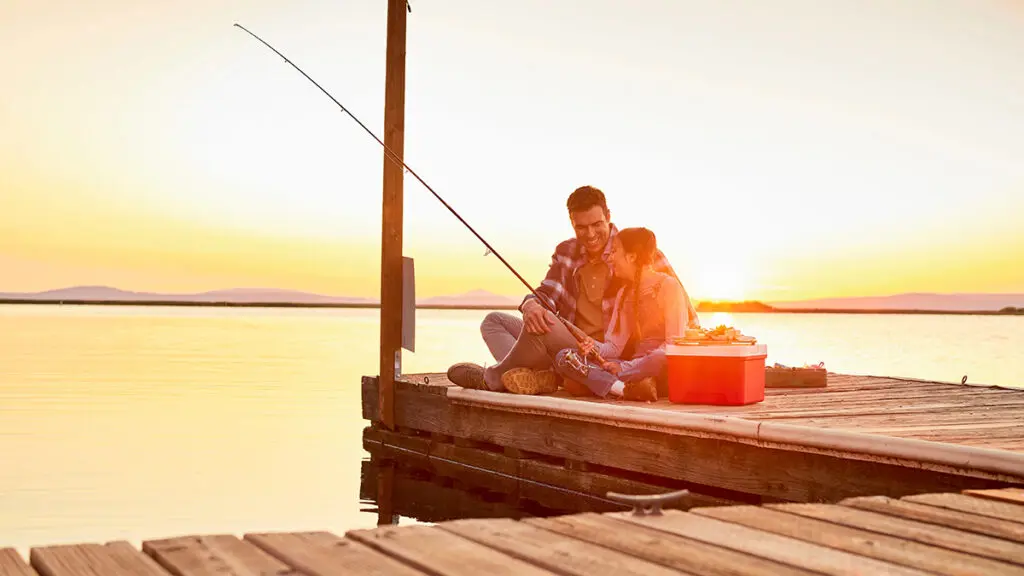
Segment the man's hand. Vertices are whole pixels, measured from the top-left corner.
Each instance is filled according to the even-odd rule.
[[[540,335],[548,333],[557,320],[552,313],[547,310],[538,302],[531,300],[524,306],[523,314],[524,326],[528,333]]]

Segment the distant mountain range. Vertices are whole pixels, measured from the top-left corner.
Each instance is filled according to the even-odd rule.
[[[333,296],[298,291],[267,288],[239,288],[193,293],[163,293],[127,291],[107,286],[77,286],[33,293],[0,293],[0,300],[13,301],[136,302],[172,302],[206,304],[261,304],[345,306],[376,306],[380,300],[373,298]],[[766,303],[776,311],[797,310],[911,310],[934,311],[996,311],[1009,307],[1024,308],[1024,294],[986,294],[972,293],[952,294],[909,293],[880,297],[831,298],[795,301],[775,301]],[[417,305],[423,307],[481,308],[516,308],[522,299],[495,294],[484,290],[474,290],[462,294],[437,296],[418,300]],[[760,311],[761,303],[742,303],[729,308],[735,311]],[[700,309],[714,310],[726,304],[704,302]]]
[[[265,288],[239,288],[193,293],[164,293],[127,291],[107,286],[77,286],[32,293],[0,293],[0,300],[40,301],[109,302],[173,302],[214,304],[219,303],[249,304],[258,303],[273,303],[307,305],[350,305],[377,306],[380,299],[343,296],[331,296],[300,291]],[[516,307],[521,300],[495,294],[482,290],[475,290],[464,294],[433,297],[418,300],[417,305],[422,306],[453,307]]]
[[[889,296],[869,297],[832,298],[796,301],[770,302],[771,306],[781,310],[787,309],[858,310],[917,310],[940,311],[990,311],[999,310],[1009,307],[1024,308],[1024,294],[1019,293],[997,294],[973,293],[944,294],[926,293],[907,293]]]

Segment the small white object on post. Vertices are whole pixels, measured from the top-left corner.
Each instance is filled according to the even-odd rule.
[[[414,260],[408,257],[403,257],[403,286],[402,295],[403,299],[402,314],[402,332],[401,347],[415,353],[415,328],[416,306]]]

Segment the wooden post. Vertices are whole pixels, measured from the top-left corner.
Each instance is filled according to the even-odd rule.
[[[402,247],[403,219],[403,167],[389,158],[388,149],[404,161],[404,124],[406,25],[407,0],[388,0],[385,95],[383,184],[382,225],[380,332],[379,413],[383,424],[394,430],[394,380],[401,372],[403,272]]]

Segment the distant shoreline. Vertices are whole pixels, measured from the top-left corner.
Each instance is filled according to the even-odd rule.
[[[0,299],[0,304],[21,305],[27,304],[40,305],[113,306],[158,306],[268,308],[327,308],[350,309],[379,309],[379,303],[303,303],[281,302],[208,302],[165,300],[80,300]],[[974,315],[997,316],[1024,316],[1024,309],[1018,309],[1013,312],[1001,310],[929,310],[907,309],[884,309],[770,308],[755,310],[741,310],[704,306],[699,306],[698,311],[709,313],[721,312],[730,313],[795,314],[863,314],[886,315]],[[478,305],[420,304],[416,309],[435,310],[518,310],[516,305]]]
[[[167,306],[190,307],[248,307],[271,308],[323,308],[380,309],[379,304],[375,302],[365,303],[304,303],[282,302],[237,302],[223,301],[213,302],[166,300],[93,300],[73,299],[51,300],[29,299],[0,299],[0,304],[74,305],[117,306]],[[417,309],[491,310],[517,310],[517,306],[513,305],[500,306],[472,305],[420,304]]]

